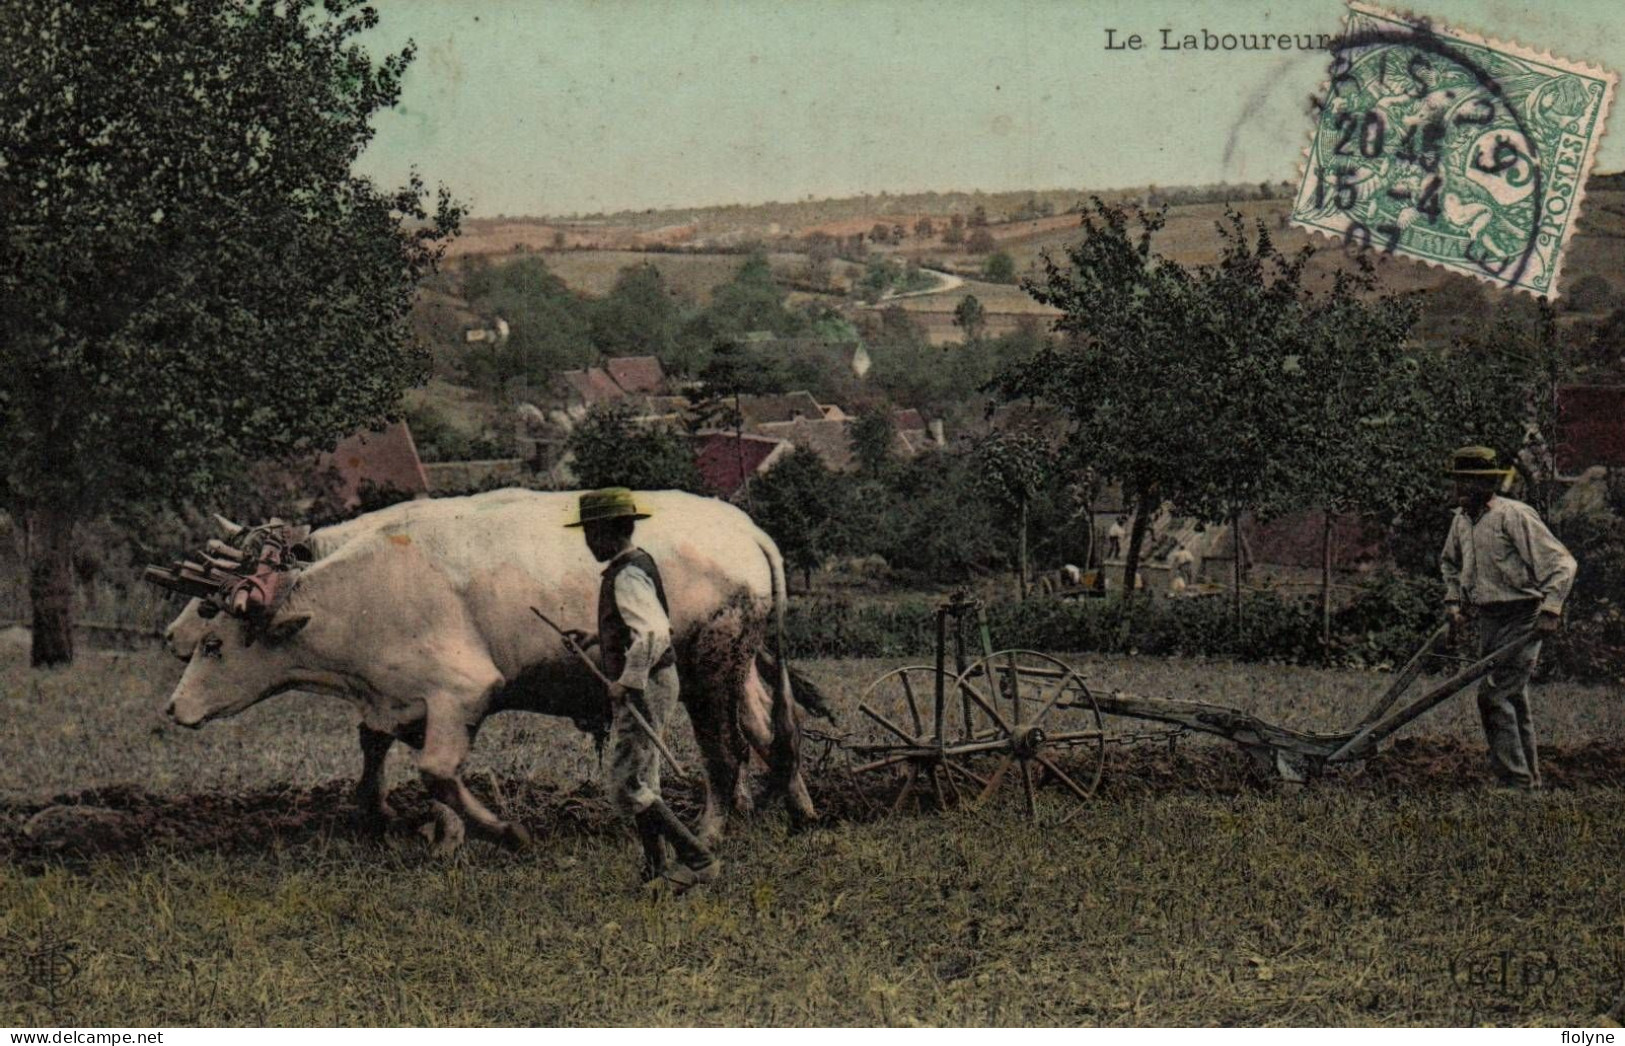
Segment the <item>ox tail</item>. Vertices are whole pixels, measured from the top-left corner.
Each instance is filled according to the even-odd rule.
[[[810,678],[792,664],[787,667],[791,683],[794,702],[813,716],[835,722],[837,717],[825,694]],[[764,651],[757,656],[757,670],[763,679],[776,678],[780,671],[780,662],[777,656]]]
[[[793,820],[810,821],[818,816],[813,808],[800,772],[800,730],[795,711],[795,680],[786,653],[787,586],[783,558],[773,541],[764,535],[760,545],[770,568],[774,619],[773,658],[776,662],[771,713],[772,741],[770,752],[770,780],[774,789],[783,792]],[[808,697],[818,692],[812,687]]]

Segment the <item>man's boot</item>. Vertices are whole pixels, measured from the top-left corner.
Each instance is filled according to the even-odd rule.
[[[676,816],[661,799],[657,799],[644,813],[657,825],[664,838],[672,844],[679,867],[664,872],[664,877],[681,889],[715,881],[720,875],[723,865]]]
[[[667,871],[667,860],[663,841],[664,837],[663,824],[658,814],[651,810],[645,810],[635,815],[635,824],[644,855],[644,860],[641,876],[642,883],[648,883],[661,877]]]

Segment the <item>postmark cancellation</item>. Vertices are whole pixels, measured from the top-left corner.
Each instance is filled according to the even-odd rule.
[[[1564,249],[1576,223],[1589,173],[1617,83],[1617,75],[1588,64],[1352,2],[1345,31],[1335,44],[1328,78],[1315,102],[1316,117],[1291,218],[1294,225],[1332,237],[1347,247],[1395,253],[1536,296],[1557,297]]]

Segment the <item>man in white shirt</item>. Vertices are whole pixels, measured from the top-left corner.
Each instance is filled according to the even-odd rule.
[[[663,881],[681,890],[716,880],[722,865],[665,804],[660,794],[659,753],[654,742],[638,725],[630,710],[636,707],[653,729],[661,734],[677,704],[679,685],[667,602],[658,568],[651,556],[632,542],[636,520],[649,518],[637,509],[629,489],[610,488],[580,495],[578,523],[594,558],[605,564],[598,599],[598,636],[570,633],[583,647],[599,643],[604,674],[613,681],[608,694],[611,711],[607,789],[618,809],[634,819],[644,851],[643,880],[647,883]],[[670,842],[679,863],[669,867],[664,844]]]
[[[1576,562],[1529,505],[1496,494],[1512,471],[1499,466],[1494,449],[1474,445],[1455,451],[1449,474],[1454,477],[1458,504],[1441,556],[1441,571],[1446,587],[1445,608],[1454,633],[1465,622],[1465,606],[1477,610],[1482,658],[1524,633],[1533,632],[1533,638],[1515,657],[1497,666],[1479,687],[1478,704],[1488,743],[1491,767],[1501,786],[1532,790],[1540,787],[1535,738],[1529,710],[1528,685],[1544,637],[1560,627],[1562,608],[1576,574]]]

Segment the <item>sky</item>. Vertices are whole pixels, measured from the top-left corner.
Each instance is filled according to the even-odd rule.
[[[376,120],[377,135],[359,164],[364,172],[393,186],[415,167],[431,184],[444,183],[479,216],[568,214],[925,191],[1067,189],[1292,180],[1310,130],[1307,100],[1327,74],[1324,52],[1164,50],[1162,33],[1204,35],[1337,33],[1344,7],[1331,0],[583,0],[373,0],[382,22],[365,41],[376,57],[413,39],[418,49],[397,107]],[[1416,0],[1407,9],[1482,34],[1625,71],[1625,33],[1615,0],[1569,0],[1559,8],[1499,0]],[[1616,129],[1600,145],[1597,170],[1625,169],[1625,137]],[[1117,48],[1132,34],[1141,36],[1142,49]]]

